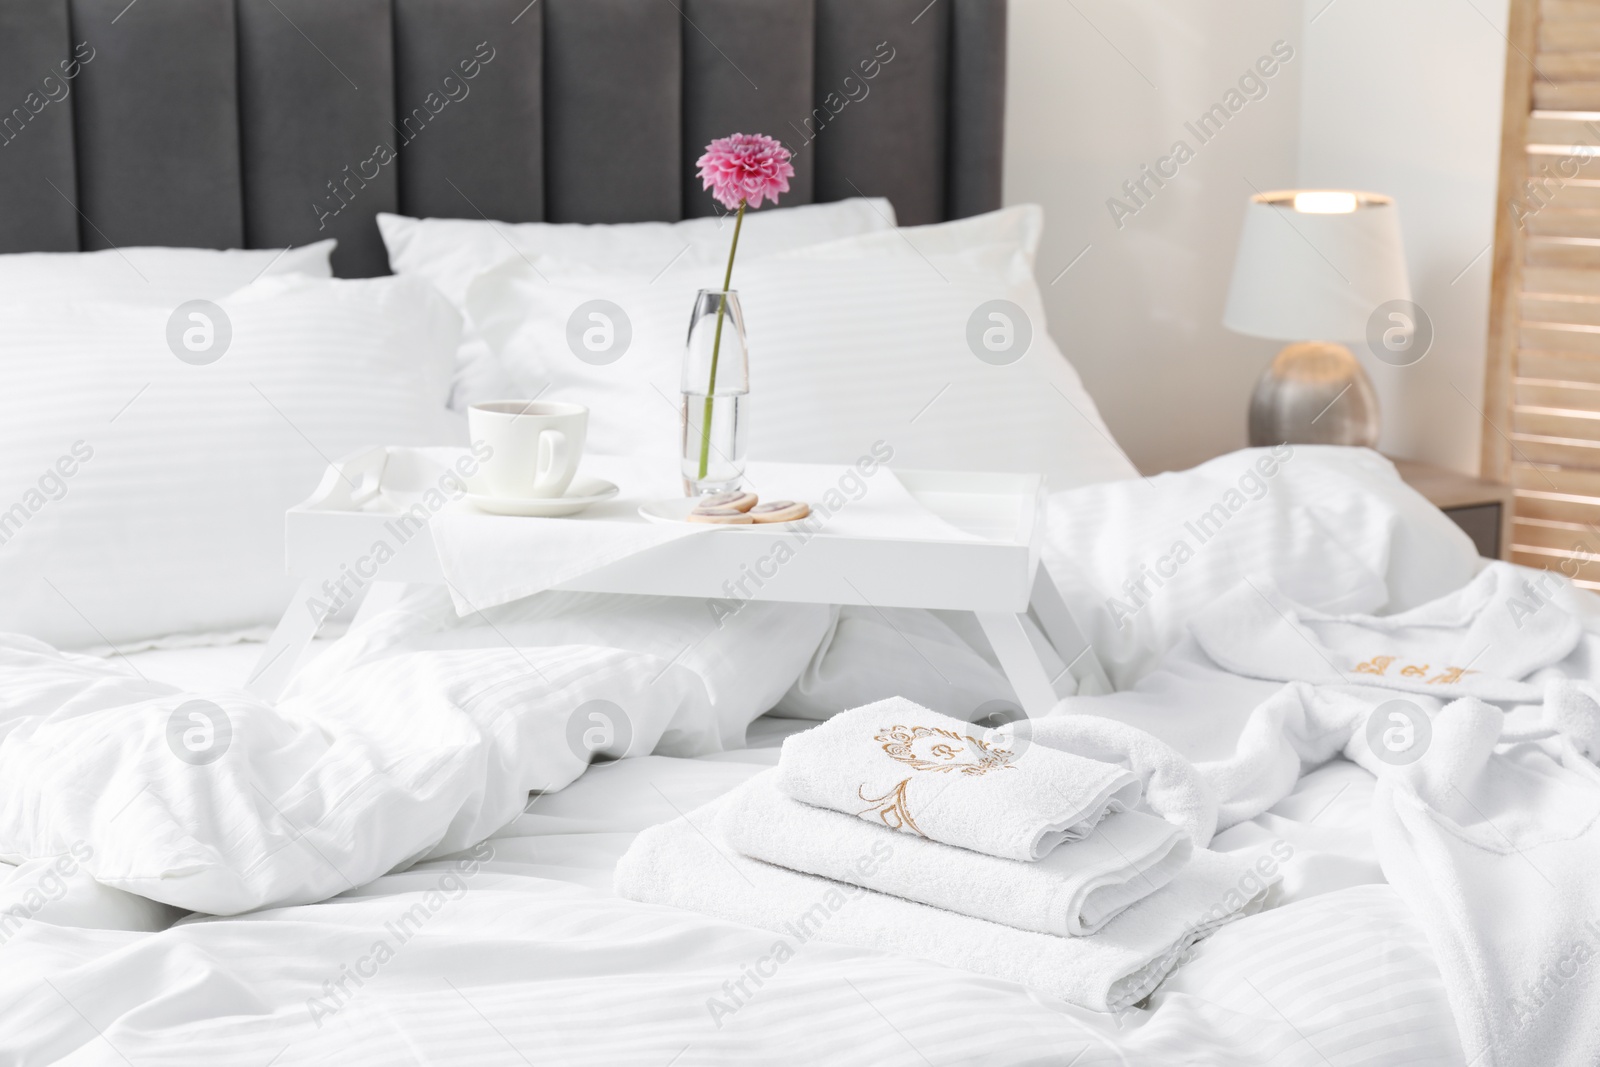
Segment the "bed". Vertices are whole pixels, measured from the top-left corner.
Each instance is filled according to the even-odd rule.
[[[1559,576],[1488,562],[1374,452],[1288,444],[1224,456],[1191,471],[1139,478],[1045,328],[1032,267],[1043,222],[1035,208],[1001,208],[1005,0],[163,0],[37,0],[0,7],[0,92],[18,101],[1,153],[0,332],[0,534],[0,1063],[51,1063],[1593,1064],[1598,1061],[1592,901],[1600,808],[1600,611]],[[593,403],[604,451],[671,436],[650,390],[675,380],[678,366],[540,364],[567,306],[602,291],[629,307],[640,345],[679,332],[687,295],[719,266],[727,232],[693,175],[700,145],[732,129],[768,130],[797,151],[784,210],[754,214],[742,286],[767,294],[768,395],[761,455],[852,464],[883,421],[901,464],[1046,472],[1043,565],[1117,691],[1073,693],[1028,726],[1034,745],[1091,748],[1141,773],[1148,805],[1220,855],[1272,855],[1270,906],[1213,930],[1146,996],[1116,1012],[1094,1011],[941,950],[882,951],[834,935],[802,939],[775,964],[773,930],[619,894],[617,867],[647,832],[685,825],[714,847],[693,814],[777,763],[783,742],[843,709],[898,695],[967,720],[1015,700],[993,651],[975,627],[942,613],[751,602],[727,622],[696,600],[550,592],[467,612],[444,589],[411,588],[379,605],[343,604],[278,700],[248,691],[266,633],[285,609],[281,514],[309,494],[333,457],[370,444],[459,445],[471,399],[539,389]],[[1026,358],[999,369],[965,350],[967,308],[999,293],[1038,324]],[[570,743],[574,710],[598,699],[627,710],[627,738],[599,752]],[[1431,740],[1413,761],[1388,759],[1382,738],[1397,699]],[[837,398],[843,367],[871,365],[856,407]]]

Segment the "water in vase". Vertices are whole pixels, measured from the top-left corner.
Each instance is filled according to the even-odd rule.
[[[684,479],[686,495],[695,496],[738,488],[743,478],[747,443],[748,393],[719,393],[708,398],[705,394],[683,393],[683,432],[680,469]],[[703,446],[705,455],[704,474],[701,467]],[[710,413],[709,424],[706,417],[708,409]]]

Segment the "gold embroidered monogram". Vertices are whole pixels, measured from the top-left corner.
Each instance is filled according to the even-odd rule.
[[[911,814],[905,794],[911,779],[906,778],[890,791],[879,797],[867,797],[862,793],[864,787],[858,787],[858,797],[875,806],[856,813],[858,817],[871,813],[876,814],[883,824],[892,829],[899,830],[908,828],[920,836],[927,837],[916,824]]]
[[[940,728],[896,725],[882,730],[875,738],[890,757],[919,771],[956,771],[964,775],[977,776],[998,768],[1010,767],[1015,754],[1009,750],[997,747],[979,738]]]
[[[917,771],[955,772],[968,776],[980,776],[994,769],[1011,767],[1014,754],[980,738],[941,728],[897,725],[881,729],[875,737],[887,755]],[[886,827],[897,830],[906,829],[926,838],[912,816],[906,794],[912,778],[907,777],[881,796],[869,797],[864,793],[865,785],[858,786],[858,797],[872,806],[855,813],[859,816],[875,815]]]
[[[1431,668],[1428,663],[1416,664],[1403,665],[1397,674],[1402,677],[1415,678],[1426,678],[1424,684],[1433,685],[1447,685],[1459,683],[1465,675],[1481,672],[1460,667],[1447,666],[1440,668],[1441,672],[1430,679],[1426,677]],[[1397,656],[1376,656],[1369,660],[1358,664],[1354,668],[1354,672],[1383,676],[1387,674],[1388,668],[1399,660]]]

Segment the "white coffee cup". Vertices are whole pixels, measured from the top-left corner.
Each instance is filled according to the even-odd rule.
[[[472,404],[468,410],[471,441],[487,444],[493,453],[482,462],[474,489],[492,496],[523,499],[560,497],[565,493],[578,468],[585,445],[588,409],[582,405],[558,402],[507,400]]]

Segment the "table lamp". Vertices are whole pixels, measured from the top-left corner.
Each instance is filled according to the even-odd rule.
[[[1396,207],[1391,198],[1373,193],[1328,190],[1270,191],[1253,196],[1247,209],[1223,320],[1224,327],[1242,334],[1291,342],[1277,354],[1256,385],[1249,409],[1249,443],[1255,447],[1283,442],[1375,446],[1380,432],[1377,396],[1365,369],[1345,344],[1369,337],[1374,321],[1388,326],[1385,304],[1411,300]]]

